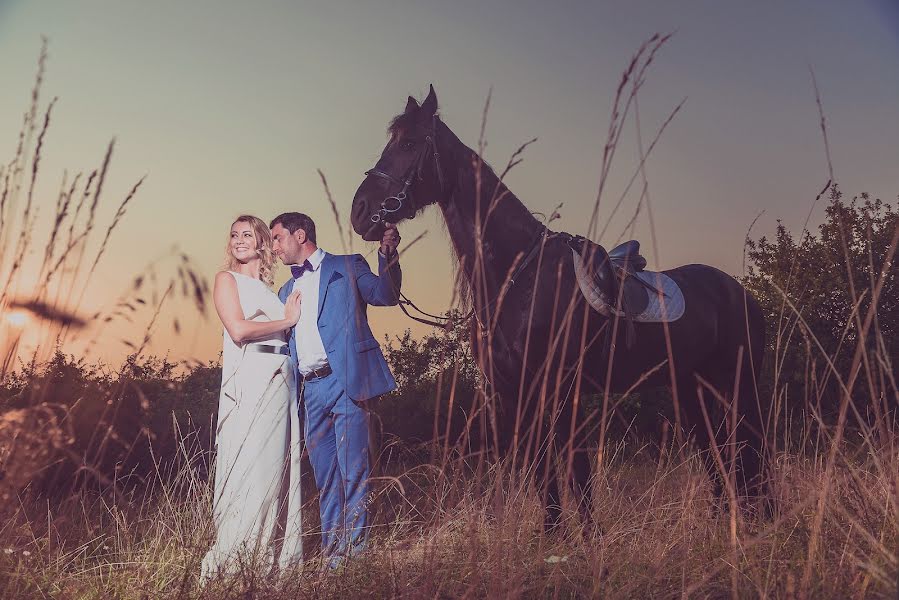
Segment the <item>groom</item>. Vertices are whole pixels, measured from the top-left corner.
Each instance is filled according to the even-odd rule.
[[[300,397],[305,413],[304,435],[320,498],[323,554],[332,566],[363,548],[367,539],[370,465],[369,446],[369,414],[366,401],[395,389],[396,384],[367,321],[367,305],[388,306],[398,304],[402,273],[395,253],[400,237],[395,227],[388,224],[382,239],[379,254],[379,276],[374,275],[362,255],[331,255],[318,248],[314,221],[304,213],[288,212],[278,216],[270,223],[274,252],[285,265],[290,265],[292,277],[278,292],[283,303],[295,288],[302,292],[302,314],[289,339],[290,352],[297,365]]]

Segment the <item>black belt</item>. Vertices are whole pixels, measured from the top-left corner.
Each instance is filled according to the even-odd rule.
[[[325,377],[331,374],[332,370],[329,364],[327,364],[306,374],[300,374],[300,378],[304,382]]]
[[[279,354],[289,356],[289,349],[287,345],[279,346],[275,346],[258,344],[246,345],[246,350],[249,351],[263,353]]]

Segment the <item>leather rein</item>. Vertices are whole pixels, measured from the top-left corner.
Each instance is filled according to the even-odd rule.
[[[475,307],[471,308],[465,316],[455,320],[450,317],[431,314],[424,311],[418,307],[406,296],[401,291],[399,306],[406,316],[420,323],[449,330],[455,322],[464,323],[474,316],[480,328],[484,330],[484,325],[480,317],[475,314]],[[550,234],[548,228],[544,227],[543,231],[536,237],[529,250],[507,281],[510,288],[515,284],[517,279],[536,257],[543,243],[556,234]],[[408,312],[406,305],[421,314],[431,318],[427,319],[414,316]],[[483,308],[487,310],[497,303],[501,295],[499,294]],[[442,321],[440,321],[430,319],[438,319]]]

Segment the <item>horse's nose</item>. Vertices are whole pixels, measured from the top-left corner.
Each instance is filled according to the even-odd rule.
[[[357,193],[356,197],[354,198],[351,210],[351,222],[354,224],[360,224],[366,221],[369,212],[367,209],[367,202],[364,194]]]

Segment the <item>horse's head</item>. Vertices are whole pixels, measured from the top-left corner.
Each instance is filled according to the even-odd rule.
[[[354,197],[351,213],[351,220],[354,230],[366,240],[375,241],[381,238],[385,221],[394,223],[414,217],[421,209],[442,199],[445,194],[444,174],[449,172],[448,156],[440,155],[438,136],[441,124],[437,116],[438,102],[432,85],[428,95],[421,107],[410,95],[404,112],[393,119],[389,127],[390,138],[375,166],[367,172]]]

